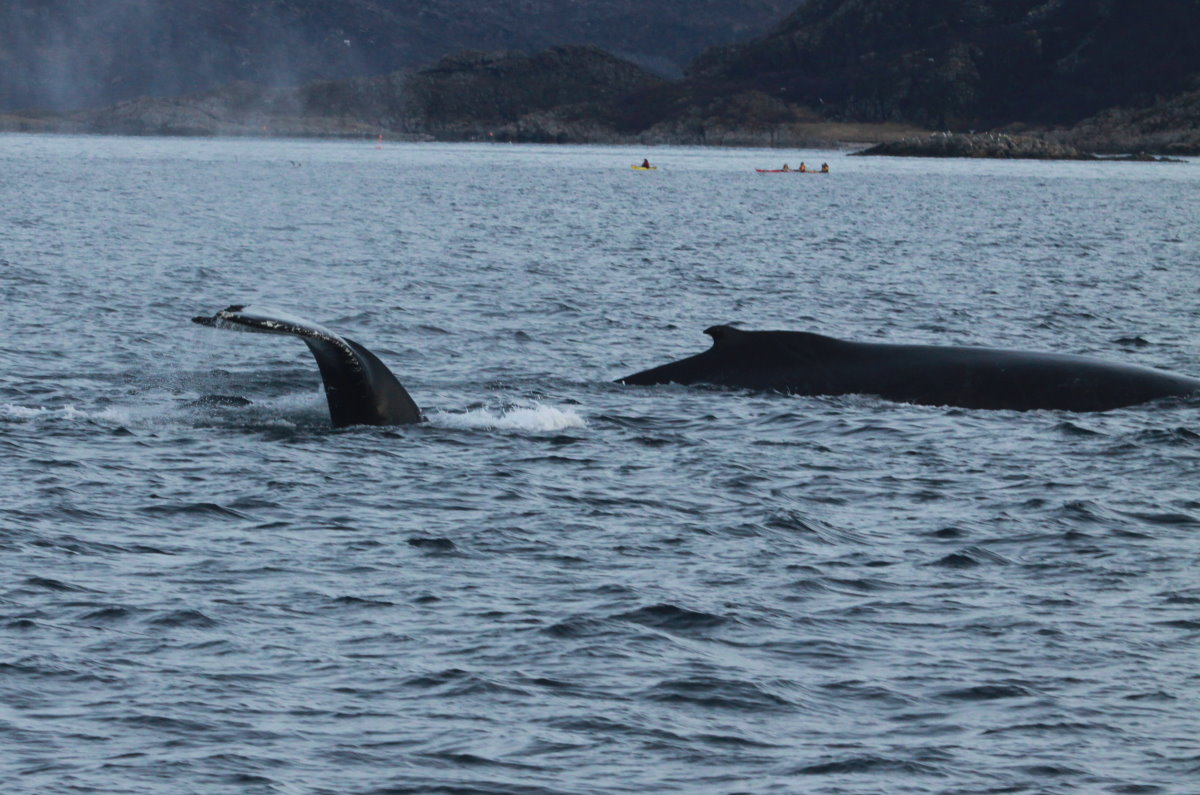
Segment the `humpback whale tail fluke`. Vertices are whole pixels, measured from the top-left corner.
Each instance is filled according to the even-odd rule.
[[[354,425],[392,425],[416,423],[422,420],[419,408],[389,369],[372,353],[362,346],[319,325],[284,312],[266,308],[234,305],[211,316],[194,317],[193,322],[214,328],[296,336],[306,343],[317,362],[323,381],[332,422],[335,427]]]

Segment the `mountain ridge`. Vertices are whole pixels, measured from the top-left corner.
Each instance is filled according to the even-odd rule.
[[[685,78],[672,81],[593,45],[564,45],[536,51],[458,52],[421,68],[408,68],[378,76],[310,81],[299,86],[253,85],[242,82],[182,97],[132,99],[100,110],[0,121],[3,128],[170,134],[381,135],[408,140],[474,140],[763,146],[806,146],[907,140],[903,148],[948,156],[965,146],[980,156],[1049,156],[1061,152],[1200,154],[1200,49],[1190,46],[1193,23],[1200,24],[1199,0],[989,0],[809,0],[760,37],[744,43],[709,47],[689,64]],[[1002,147],[992,147],[993,138],[921,137],[930,131],[964,133],[987,129],[1004,135]],[[1137,14],[1138,9],[1163,7],[1163,14]]]
[[[31,110],[69,111],[109,105],[139,97],[196,94],[241,80],[274,87],[303,85],[312,81],[377,76],[434,63],[449,53],[466,50],[535,52],[560,44],[596,45],[659,73],[677,76],[696,54],[714,43],[744,40],[761,33],[792,8],[793,0],[443,0],[86,0],[3,0],[0,4],[0,111]]]

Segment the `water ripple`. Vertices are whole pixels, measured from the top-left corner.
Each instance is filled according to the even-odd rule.
[[[1196,169],[1168,164],[866,161],[813,151],[835,171],[819,185],[755,179],[764,151],[661,148],[652,178],[629,173],[633,150],[355,142],[8,136],[0,144],[0,206],[9,214],[0,271],[5,346],[0,381],[0,592],[1,790],[15,792],[488,793],[1187,792],[1196,776],[1197,438],[1195,399],[1095,414],[992,412],[892,404],[869,396],[807,397],[673,386],[634,389],[613,379],[706,349],[708,325],[801,329],[859,340],[994,346],[1090,355],[1200,375]],[[312,354],[298,340],[202,330],[186,319],[234,302],[276,304],[325,323],[373,349],[407,386],[430,420],[416,427],[332,429]]]

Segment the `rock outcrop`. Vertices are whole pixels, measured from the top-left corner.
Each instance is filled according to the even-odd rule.
[[[1038,137],[991,133],[957,134],[943,132],[878,144],[865,150],[853,153],[857,155],[882,155],[920,157],[933,157],[1072,160],[1095,159],[1093,155],[1081,152],[1072,146]]]
[[[1111,108],[1080,122],[1069,129],[1049,132],[1047,136],[1083,150],[1107,154],[1129,152],[1153,152],[1166,155],[1200,156],[1200,91],[1192,91],[1167,99],[1162,99],[1147,107],[1137,109]]]
[[[941,132],[883,142],[864,150],[850,153],[864,156],[879,155],[920,157],[1019,159],[1056,160],[1116,160],[1142,162],[1182,162],[1172,158],[1152,155],[1142,150],[1134,150],[1131,154],[1113,155],[1102,157],[1060,140],[1060,136],[1046,132],[1030,135],[1012,135],[1004,133],[984,133],[962,134]]]

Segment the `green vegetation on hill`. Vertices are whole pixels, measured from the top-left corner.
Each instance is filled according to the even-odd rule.
[[[369,120],[388,130],[451,139],[494,137],[498,131],[504,139],[515,136],[505,129],[531,114],[559,109],[576,115],[595,116],[603,106],[638,91],[661,84],[666,81],[629,62],[613,56],[595,47],[562,45],[534,54],[465,52],[446,57],[430,68],[377,78],[324,82],[306,86],[299,91],[303,115]],[[557,140],[549,133],[531,135],[535,140]]]
[[[694,82],[731,84],[759,89],[782,100],[820,109],[824,114],[865,121],[903,120],[936,128],[988,127],[1006,123],[1069,124],[1113,106],[1144,106],[1161,97],[1196,87],[1200,72],[1200,0],[809,0],[766,36],[751,43],[709,50],[691,69]]]

